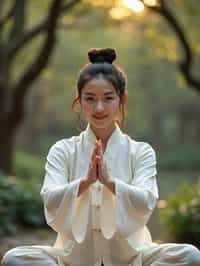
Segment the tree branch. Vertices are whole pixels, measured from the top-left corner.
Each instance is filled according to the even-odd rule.
[[[165,0],[160,0],[157,6],[150,6],[146,4],[144,0],[141,0],[145,6],[146,7],[150,10],[159,14],[160,16],[165,18],[167,22],[173,30],[175,33],[183,49],[183,57],[178,63],[177,61],[177,66],[184,76],[188,84],[199,93],[200,93],[200,80],[197,80],[192,74],[193,56],[193,52],[188,40],[187,39],[185,34],[184,31],[179,23],[168,7]]]
[[[56,28],[63,0],[53,0],[49,13],[47,21],[48,23],[46,35],[43,46],[37,58],[36,59],[25,73],[19,80],[16,85],[13,89],[14,93],[12,109],[10,113],[10,123],[11,127],[15,127],[23,115],[23,106],[24,100],[27,90],[30,85],[38,76],[47,64],[55,44],[55,40]],[[69,5],[68,9],[71,8],[72,5]],[[73,1],[76,2],[78,1]]]
[[[8,43],[12,42],[17,38],[23,34],[25,22],[25,10],[26,4],[25,0],[19,0],[21,1],[15,0],[15,6],[13,14],[12,25],[10,32],[10,35],[8,39]]]
[[[16,54],[20,49],[34,38],[40,34],[46,31],[48,27],[48,20],[46,20],[42,22],[30,31],[25,33],[20,37],[22,38],[18,38],[10,44],[7,48],[8,57],[10,60],[14,60],[13,59]],[[82,0],[73,0],[68,3],[64,5],[61,6],[59,11],[60,15],[69,10],[76,4]]]
[[[16,2],[18,1],[16,1],[5,16],[0,20],[0,28],[13,16],[15,8],[17,3]]]

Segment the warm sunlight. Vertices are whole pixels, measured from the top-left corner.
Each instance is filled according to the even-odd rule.
[[[139,0],[118,0],[117,5],[110,10],[110,16],[114,19],[120,20],[130,16],[132,15],[132,12],[138,13],[142,13],[143,12],[145,8],[145,4],[149,6],[153,6],[157,5],[157,0],[144,0],[144,4]]]
[[[110,15],[113,19],[120,20],[125,18],[126,17],[130,16],[131,14],[131,12],[129,10],[119,6],[120,7],[115,7],[110,10]]]
[[[149,5],[150,6],[155,6],[157,4],[157,0],[144,0],[145,4]]]
[[[142,2],[138,0],[122,0],[122,4],[126,7],[132,9],[133,11],[138,13],[143,11],[144,10],[144,6]]]

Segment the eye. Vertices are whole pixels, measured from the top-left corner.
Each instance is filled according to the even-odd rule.
[[[114,99],[114,97],[109,96],[105,98],[107,99],[105,100],[110,101]]]
[[[86,97],[85,100],[88,101],[94,101],[94,98],[92,97]]]

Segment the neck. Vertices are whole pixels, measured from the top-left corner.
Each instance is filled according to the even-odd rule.
[[[104,149],[105,149],[107,142],[112,133],[116,127],[116,126],[114,123],[111,127],[107,128],[97,129],[93,127],[90,125],[97,139],[101,139],[102,140],[103,148]]]

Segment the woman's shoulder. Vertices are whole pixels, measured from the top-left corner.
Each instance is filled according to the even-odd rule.
[[[67,153],[73,153],[75,146],[76,143],[81,141],[80,140],[81,136],[79,134],[78,136],[74,136],[67,138],[63,138],[59,140],[58,140],[50,147],[49,152],[50,153],[62,152],[66,154]]]
[[[142,154],[151,153],[155,154],[155,150],[154,149],[150,143],[144,141],[140,141],[133,138],[128,135],[124,134],[126,135],[124,135],[127,140],[128,144],[129,142],[130,148],[131,153],[132,153],[136,156],[137,154],[137,156]]]

